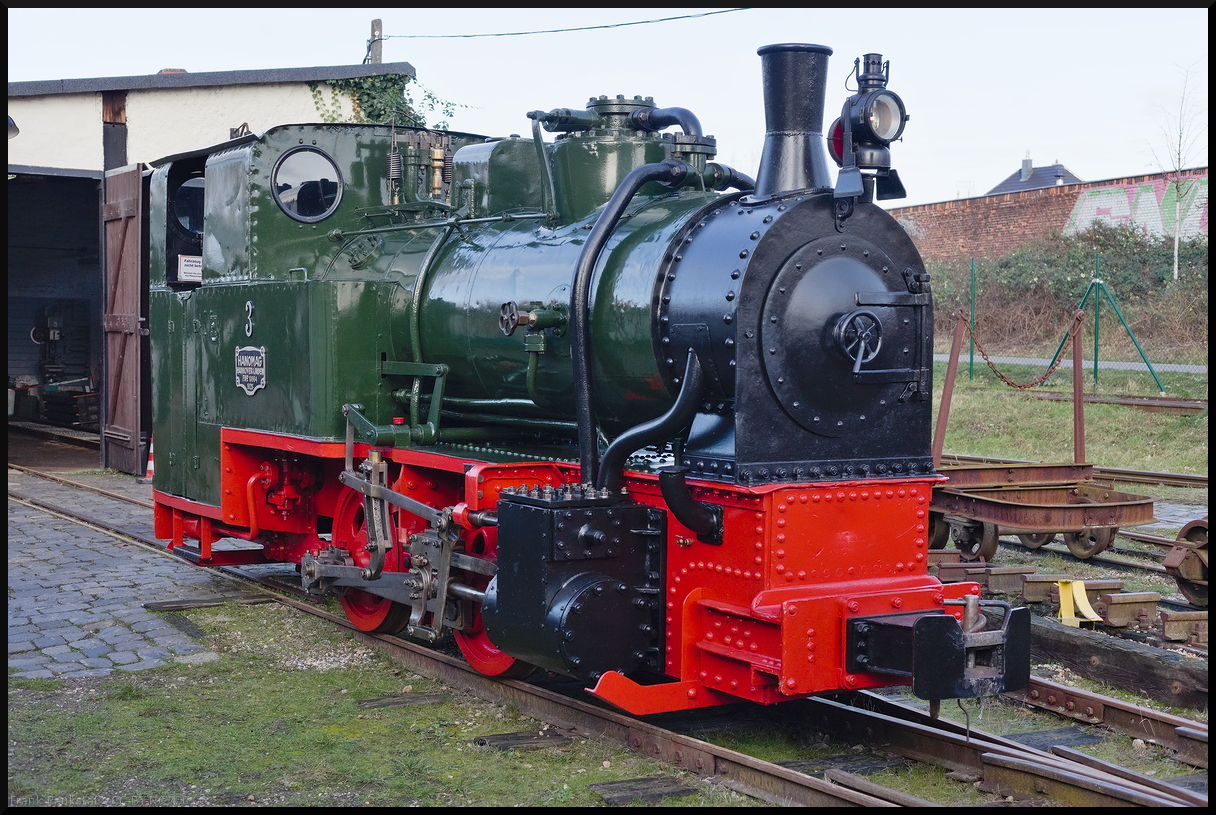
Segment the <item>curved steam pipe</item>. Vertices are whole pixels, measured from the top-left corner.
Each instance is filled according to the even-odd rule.
[[[689,110],[679,107],[669,107],[667,108],[642,108],[635,111],[630,115],[630,122],[635,129],[647,132],[656,132],[670,126],[677,125],[681,127],[686,135],[700,137],[704,135],[698,118]]]
[[[685,135],[700,139],[704,137],[701,125],[696,115],[690,110],[680,107],[642,108],[635,111],[630,115],[630,127],[645,132],[656,132],[670,126],[680,126]],[[751,177],[726,165],[711,163],[706,170],[706,182],[716,190],[723,190],[731,188],[746,192],[754,191],[756,183]]]
[[[638,167],[625,176],[603,209],[582,249],[575,271],[569,323],[580,457],[581,479],[584,484],[596,484],[598,472],[598,442],[593,397],[589,320],[589,305],[592,277],[601,252],[623,216],[630,201],[642,186],[652,181],[673,184],[683,180],[688,172],[688,166],[671,158],[663,161]]]
[[[629,456],[642,447],[660,442],[673,437],[690,424],[700,405],[704,382],[703,370],[695,351],[690,347],[681,389],[670,409],[660,417],[633,427],[616,438],[605,452],[597,484],[598,488],[607,488],[614,494],[619,491],[624,465]]]
[[[743,192],[749,192],[754,191],[756,183],[754,179],[730,166],[711,161],[707,165],[705,173],[707,185],[719,191],[733,188]]]

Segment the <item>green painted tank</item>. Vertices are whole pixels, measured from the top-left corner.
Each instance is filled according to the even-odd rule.
[[[659,368],[653,300],[661,282],[655,278],[676,236],[693,216],[718,202],[731,174],[710,162],[713,142],[698,133],[667,135],[643,121],[636,114],[655,111],[652,100],[593,99],[585,111],[532,112],[533,137],[490,140],[462,133],[353,125],[289,125],[159,161],[152,177],[150,208],[151,299],[155,439],[171,456],[155,468],[156,489],[217,504],[219,429],[229,427],[286,433],[316,440],[342,440],[347,432],[343,406],[357,403],[378,440],[404,446],[485,436],[487,427],[505,423],[569,431],[576,421],[568,325],[574,272],[597,214],[625,176],[639,165],[675,158],[691,169],[680,189],[650,183],[639,191],[599,256],[590,301],[597,410],[605,431],[614,433],[663,413],[672,399]],[[541,125],[560,134],[554,143],[541,140]]]

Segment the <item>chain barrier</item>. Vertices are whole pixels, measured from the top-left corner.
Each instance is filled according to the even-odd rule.
[[[972,326],[967,325],[968,332],[985,362],[995,375],[1008,386],[1019,389],[1027,389],[1038,386],[1044,382],[1058,369],[1064,358],[1064,354],[1059,354],[1045,373],[1035,381],[1024,384],[1020,384],[1010,379],[995,366],[985,351]],[[1072,333],[1072,323],[1069,327],[1061,344],[1061,348],[1066,347]]]

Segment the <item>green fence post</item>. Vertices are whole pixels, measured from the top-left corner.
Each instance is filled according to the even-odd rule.
[[[1142,359],[1148,368],[1156,383],[1162,396],[1165,396],[1165,389],[1141,346],[1113,298],[1107,287],[1099,281],[1101,292],[1105,294],[1120,321],[1134,344]]]
[[[1093,373],[1095,388],[1098,382],[1099,356],[1100,316],[1100,308],[1101,298],[1099,293],[1095,297],[1094,330],[1094,350]],[[1095,269],[1093,281],[1090,286],[1095,285],[1104,288],[1100,276],[1100,252],[1095,256]]]
[[[1083,310],[1090,295],[1094,290],[1098,281],[1091,281],[1081,301],[1076,310]],[[1061,341],[1051,359],[1050,364],[1054,364],[1063,350],[1068,337],[1067,331],[1065,337]]]
[[[974,353],[975,343],[974,338],[975,316],[976,290],[976,265],[974,256],[971,261],[971,298],[970,321],[969,362],[969,380],[974,380]]]

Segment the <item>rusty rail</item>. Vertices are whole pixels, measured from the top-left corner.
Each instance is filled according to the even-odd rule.
[[[523,714],[584,736],[611,740],[643,754],[704,777],[715,776],[720,783],[763,800],[790,806],[893,806],[892,802],[684,735],[517,680],[499,680],[479,674],[459,659],[392,637],[359,632],[344,619],[302,603],[280,597],[280,601],[349,630],[357,638],[417,672],[497,703],[515,703]]]
[[[1032,676],[1030,684],[1025,690],[1003,694],[1008,698],[1090,724],[1103,724],[1121,733],[1165,746],[1176,752],[1180,759],[1191,765],[1204,768],[1208,768],[1207,724],[1193,721],[1173,714],[1152,710],[1132,703]]]
[[[979,789],[1020,798],[1041,798],[1045,795],[1060,803],[1084,806],[1197,806],[1194,795],[1125,770],[1118,774],[1022,745],[1009,739],[973,730],[942,719],[936,719],[874,693],[860,692],[844,702],[825,699],[806,700],[803,716],[810,726],[830,726],[834,732],[847,733],[873,747],[947,768],[953,772],[979,779]]]
[[[1166,413],[1180,415],[1197,415],[1208,408],[1207,399],[1194,399],[1152,396],[1106,395],[1089,393],[1084,395],[1084,401],[1089,404],[1108,404],[1135,408],[1148,412]],[[1071,394],[1058,392],[1036,391],[1032,395],[1041,400],[1054,401],[1067,401],[1074,398]]]

